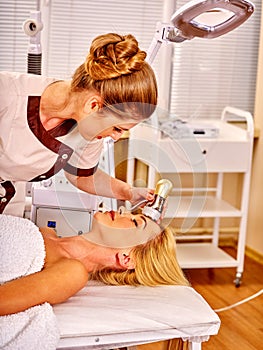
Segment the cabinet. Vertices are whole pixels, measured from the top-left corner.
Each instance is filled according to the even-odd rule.
[[[148,177],[148,186],[154,187],[156,172],[164,179],[168,173],[172,173],[175,178],[173,191],[169,199],[165,219],[178,219],[182,220],[181,229],[182,234],[177,239],[177,257],[182,268],[205,268],[236,267],[235,285],[239,287],[243,271],[247,221],[252,153],[254,134],[253,119],[250,113],[231,107],[226,107],[222,113],[221,119],[200,119],[196,120],[201,129],[207,127],[212,124],[218,131],[218,135],[214,137],[197,136],[174,138],[168,137],[158,128],[145,124],[139,125],[132,129],[130,135],[127,174],[127,181],[132,184],[134,173],[134,160],[138,159],[145,163],[149,166]],[[237,256],[232,257],[219,248],[219,232],[225,218],[234,218],[238,223]],[[241,174],[242,182],[239,203],[233,205],[224,196],[224,185],[226,174]],[[212,234],[193,235],[189,234],[193,225],[198,219],[208,219],[212,221]],[[241,128],[228,122],[229,114],[243,117],[247,128]],[[181,178],[186,175],[191,177],[191,185],[186,187]],[[209,181],[212,175],[215,181]],[[199,180],[200,176],[203,180]]]

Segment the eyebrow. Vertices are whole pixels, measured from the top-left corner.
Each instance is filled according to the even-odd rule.
[[[147,224],[147,222],[144,216],[140,216],[140,217],[145,223],[144,230],[146,228]]]

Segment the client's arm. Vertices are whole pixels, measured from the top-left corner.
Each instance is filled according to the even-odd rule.
[[[51,304],[59,303],[64,301],[84,287],[88,279],[88,274],[82,263],[76,260],[68,259],[62,259],[54,264],[38,272],[6,283],[0,286],[0,316],[15,313],[26,310],[27,308],[47,302]]]

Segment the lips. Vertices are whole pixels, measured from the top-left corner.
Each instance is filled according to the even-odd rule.
[[[108,213],[110,216],[113,221],[115,217],[115,212],[113,211],[109,211]]]

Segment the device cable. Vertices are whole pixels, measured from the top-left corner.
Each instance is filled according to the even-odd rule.
[[[218,313],[221,312],[225,311],[240,305],[249,301],[259,296],[263,293],[263,289],[261,289],[261,290],[251,296],[244,299],[238,302],[223,308],[215,309],[214,311]]]

